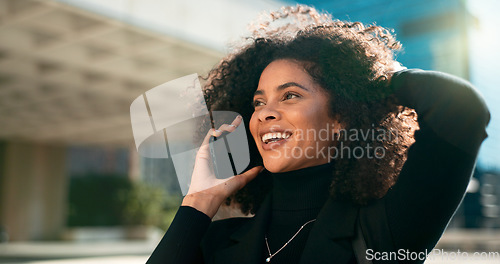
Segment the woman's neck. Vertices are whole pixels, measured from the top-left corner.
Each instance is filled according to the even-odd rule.
[[[333,164],[331,163],[324,164],[288,172],[278,173],[272,173],[273,184],[272,197],[273,210],[303,210],[317,208],[321,208],[325,202],[329,195],[329,189],[332,179]]]

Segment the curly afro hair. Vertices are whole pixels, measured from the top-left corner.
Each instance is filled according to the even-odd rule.
[[[221,110],[234,111],[241,114],[246,125],[251,158],[250,168],[257,165],[262,165],[262,160],[249,130],[249,121],[254,109],[252,105],[253,95],[257,87],[261,73],[273,60],[284,59],[292,60],[303,66],[306,71],[330,96],[330,114],[346,126],[348,131],[355,129],[359,131],[366,130],[386,131],[387,135],[381,141],[379,137],[354,140],[349,136],[337,137],[344,146],[351,149],[369,146],[383,152],[383,158],[364,157],[335,159],[332,174],[331,195],[338,199],[349,200],[362,206],[371,200],[383,197],[390,187],[394,185],[406,159],[407,150],[414,141],[414,131],[418,128],[415,111],[400,105],[393,94],[390,78],[395,70],[394,52],[400,49],[401,45],[387,29],[374,25],[367,26],[357,22],[334,21],[329,14],[319,14],[314,8],[299,5],[295,7],[285,7],[278,12],[268,13],[268,21],[259,22],[251,37],[247,38],[245,44],[236,49],[208,73],[204,87],[204,96],[210,110]],[[227,200],[227,205],[234,201],[244,214],[255,213],[272,186],[272,181],[265,170],[250,183]]]

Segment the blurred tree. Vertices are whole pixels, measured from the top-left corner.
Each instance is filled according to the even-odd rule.
[[[71,227],[82,226],[105,226],[138,225],[156,226],[164,229],[168,228],[174,214],[180,203],[179,197],[167,195],[162,188],[146,184],[142,182],[132,181],[124,175],[112,174],[93,174],[89,175],[82,175],[71,178],[69,196],[69,208],[68,212],[67,225]]]

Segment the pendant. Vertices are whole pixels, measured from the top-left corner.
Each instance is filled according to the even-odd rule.
[[[266,262],[270,262],[271,258],[269,256],[267,259],[266,257]]]

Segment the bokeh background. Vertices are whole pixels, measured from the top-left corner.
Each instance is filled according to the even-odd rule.
[[[469,191],[437,247],[452,251],[500,251],[500,98],[499,79],[500,57],[499,16],[500,2],[493,0],[375,0],[292,1],[194,0],[181,1],[166,0],[0,0],[0,263],[143,263],[167,228],[182,198],[171,161],[167,159],[145,159],[137,155],[130,123],[129,108],[132,101],[146,91],[164,82],[193,73],[204,75],[247,34],[247,24],[256,19],[261,11],[274,11],[284,5],[307,4],[330,13],[337,19],[373,23],[393,29],[404,48],[396,57],[406,67],[447,72],[470,80],[483,95],[492,113],[492,119],[487,131],[490,137],[483,143]]]

